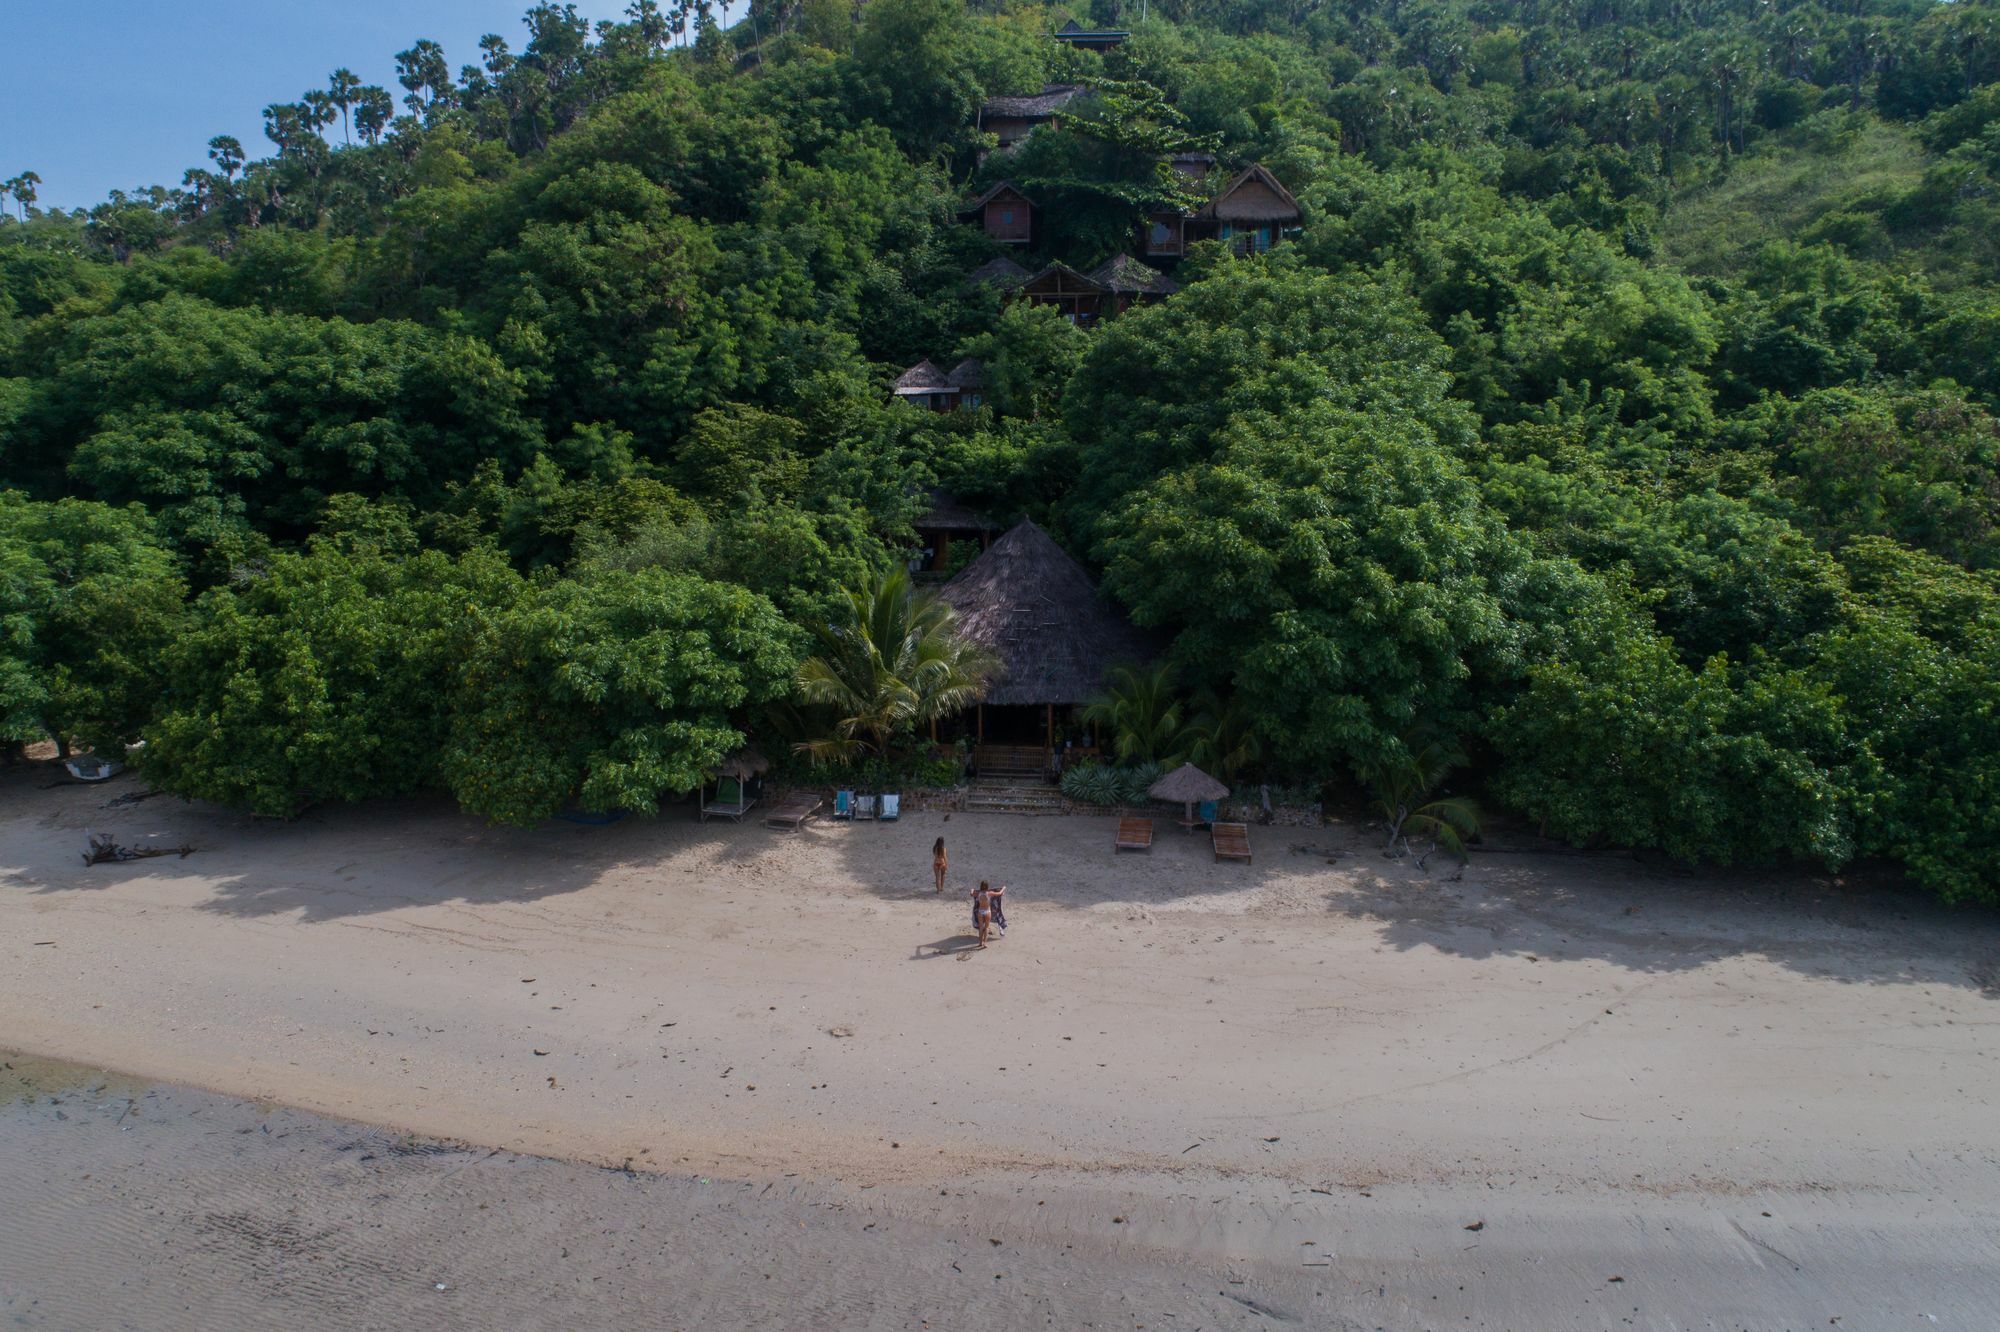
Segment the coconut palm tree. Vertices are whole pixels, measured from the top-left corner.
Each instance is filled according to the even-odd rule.
[[[1150,667],[1120,666],[1111,671],[1106,693],[1082,709],[1083,722],[1103,729],[1110,740],[1113,753],[1121,764],[1157,763],[1169,766],[1185,761],[1193,736],[1189,733],[1184,703],[1178,692],[1171,666],[1161,664]]]
[[[802,702],[829,710],[833,719],[829,733],[796,743],[794,749],[820,763],[850,760],[862,752],[884,757],[898,735],[975,703],[997,664],[991,656],[956,633],[956,613],[933,593],[914,589],[906,572],[898,568],[842,593],[835,615],[811,627],[818,650],[799,667],[797,690]]]
[[[1465,754],[1454,742],[1417,735],[1405,736],[1394,752],[1364,766],[1360,776],[1375,798],[1375,806],[1387,829],[1386,855],[1399,856],[1410,854],[1412,839],[1423,839],[1429,844],[1418,858],[1419,867],[1425,867],[1429,855],[1441,849],[1463,862],[1468,859],[1464,841],[1479,834],[1482,819],[1475,803],[1463,797],[1429,798],[1452,770],[1468,762]]]

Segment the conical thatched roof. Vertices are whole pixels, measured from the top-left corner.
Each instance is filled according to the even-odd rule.
[[[1185,763],[1155,782],[1148,790],[1148,794],[1155,799],[1176,803],[1196,803],[1225,799],[1229,794],[1229,788],[1191,763]]]
[[[898,395],[920,395],[949,390],[952,386],[947,375],[927,358],[905,371],[893,382],[893,391]]]
[[[1157,653],[1150,637],[1134,627],[1100,595],[1089,574],[1032,521],[1022,521],[940,589],[940,594],[958,613],[960,633],[994,653],[1003,665],[986,692],[986,703],[1075,705],[1100,694],[1106,673],[1117,664],[1150,661]]]

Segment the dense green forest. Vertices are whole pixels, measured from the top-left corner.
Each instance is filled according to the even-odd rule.
[[[399,56],[400,89],[364,88],[347,72],[266,111],[270,155],[224,137],[184,180],[75,212],[36,209],[33,174],[14,177],[0,237],[0,736],[102,746],[145,739],[145,765],[165,789],[278,814],[318,801],[443,789],[485,817],[526,822],[567,807],[657,809],[744,738],[803,726],[799,665],[872,577],[904,561],[927,485],[1051,530],[1141,623],[1168,637],[1177,682],[1243,730],[1246,775],[1309,783],[1363,775],[1431,734],[1462,744],[1487,801],[1563,838],[1717,862],[1888,857],[1945,898],[2000,900],[2000,9],[1989,3],[1609,0],[1098,0],[1075,16],[1133,34],[1101,54],[1050,40],[1070,12],[1001,0],[759,0],[746,15],[640,1],[615,25],[538,4],[520,50],[495,36],[458,72],[425,40]],[[1163,156],[1188,149],[1271,168],[1304,207],[1300,232],[1261,256],[1202,246],[1179,265],[1177,295],[1084,330],[967,278],[1001,250],[955,211],[1003,170],[1032,188],[1049,216],[1030,258],[1088,267],[1125,248],[1144,209],[1180,201]],[[981,356],[991,385],[982,410],[934,415],[891,401],[888,380],[921,357]],[[982,154],[980,102],[1055,81],[1097,90],[1006,158]]]

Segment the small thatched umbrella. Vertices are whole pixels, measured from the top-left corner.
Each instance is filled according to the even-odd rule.
[[[769,762],[755,747],[746,744],[725,758],[713,772],[718,777],[734,777],[740,781],[765,773],[769,768]]]
[[[1195,825],[1194,805],[1199,802],[1218,801],[1228,797],[1229,788],[1191,763],[1186,763],[1164,775],[1147,790],[1150,797],[1165,801],[1183,803],[1185,811],[1183,826],[1190,829]]]

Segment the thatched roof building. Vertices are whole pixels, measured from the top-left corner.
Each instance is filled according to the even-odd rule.
[[[1010,257],[1001,256],[978,266],[968,275],[971,281],[1008,288],[1017,287],[1031,278],[1030,271]]]
[[[1302,210],[1297,200],[1267,168],[1253,163],[1227,182],[1206,205],[1194,215],[1199,219],[1249,226],[1263,224],[1295,225],[1302,219]]]
[[[1101,596],[1089,574],[1032,521],[1022,521],[941,588],[940,595],[958,612],[960,633],[996,654],[1003,666],[986,692],[985,703],[999,705],[1071,705],[1085,702],[1101,693],[1108,671],[1119,664],[1149,661],[1158,654],[1153,638],[1133,626]]]
[[[1179,290],[1177,282],[1122,252],[1090,272],[1089,278],[1112,293],[1123,296],[1166,296]]]

